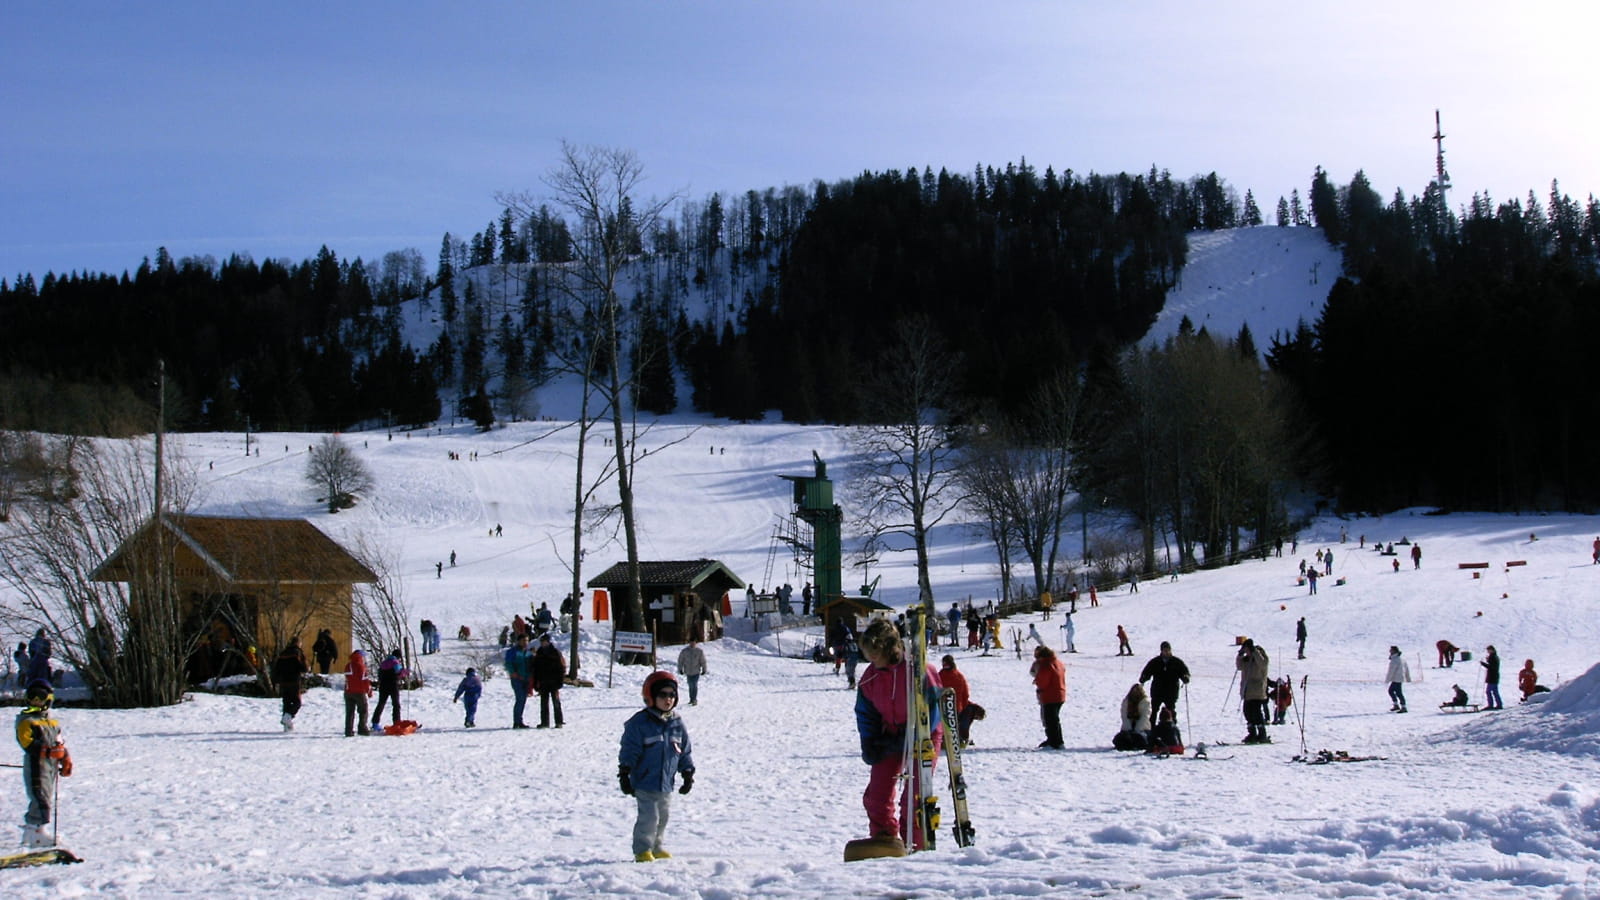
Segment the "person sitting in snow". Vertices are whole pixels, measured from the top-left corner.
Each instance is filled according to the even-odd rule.
[[[1456,708],[1469,706],[1470,700],[1467,692],[1459,686],[1459,683],[1452,686],[1453,693],[1451,700],[1441,704],[1440,708]]]
[[[1534,668],[1534,663],[1533,659],[1526,659],[1524,668],[1518,673],[1518,686],[1522,693],[1523,702],[1536,693],[1543,693],[1548,692],[1548,688],[1538,683],[1538,675]]]
[[[1135,682],[1122,700],[1120,708],[1121,726],[1113,741],[1114,747],[1119,750],[1144,750],[1149,746],[1150,716],[1151,706],[1142,683]]]
[[[1182,755],[1185,751],[1180,731],[1177,726],[1173,709],[1163,707],[1160,713],[1160,720],[1150,731],[1148,752],[1165,755]]]

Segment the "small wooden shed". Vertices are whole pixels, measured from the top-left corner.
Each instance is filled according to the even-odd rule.
[[[706,559],[684,561],[640,561],[640,580],[648,629],[653,626],[658,644],[686,643],[691,633],[701,640],[718,640],[722,635],[721,597],[727,592],[745,588],[745,582],[719,561]],[[606,589],[611,597],[610,607],[614,611],[627,601],[631,592],[626,561],[615,564],[588,582],[586,587]]]
[[[180,616],[186,637],[200,637],[200,645],[185,663],[192,681],[238,670],[252,652],[262,665],[270,661],[290,638],[298,638],[309,660],[317,633],[327,628],[337,645],[340,662],[351,650],[353,585],[378,581],[374,572],[305,519],[164,515],[159,542],[154,521],[148,522],[93,572],[92,580],[129,583],[135,592],[148,576],[139,573],[160,547],[166,553],[180,601]]]
[[[862,621],[880,613],[891,613],[895,610],[891,607],[868,597],[837,596],[822,603],[818,608],[818,615],[822,618],[824,626],[824,634],[831,634],[833,623],[839,619],[844,619],[850,626],[853,632],[859,633]]]

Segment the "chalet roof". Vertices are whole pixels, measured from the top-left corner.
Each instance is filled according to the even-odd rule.
[[[337,584],[369,583],[379,580],[370,569],[305,519],[169,515],[161,517],[166,533],[193,552],[212,575],[225,583],[304,583]],[[94,571],[94,581],[127,581],[130,577],[129,555],[153,541],[153,522],[148,522]]]
[[[868,611],[882,610],[887,611],[894,611],[893,607],[871,598],[854,596],[836,596],[818,605],[818,612],[839,605],[846,605]]]
[[[641,585],[665,585],[695,587],[714,574],[720,572],[733,588],[744,588],[745,582],[717,560],[699,559],[700,560],[639,562]],[[589,588],[627,588],[629,583],[627,562],[618,562],[586,583]]]

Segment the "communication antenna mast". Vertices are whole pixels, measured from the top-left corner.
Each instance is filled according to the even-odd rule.
[[[1450,186],[1450,180],[1445,166],[1443,144],[1444,135],[1442,129],[1440,112],[1437,108],[1435,112],[1436,126],[1433,137],[1436,143],[1436,178],[1435,183],[1438,188],[1440,205],[1442,209],[1449,209],[1445,195]]]

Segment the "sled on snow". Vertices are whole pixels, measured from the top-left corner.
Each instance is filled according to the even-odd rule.
[[[0,869],[28,867],[55,864],[71,864],[84,862],[81,858],[64,848],[49,848],[17,852],[0,856]]]
[[[385,735],[397,736],[408,735],[417,731],[420,727],[419,723],[413,720],[400,720],[402,721],[384,727],[383,731]]]

